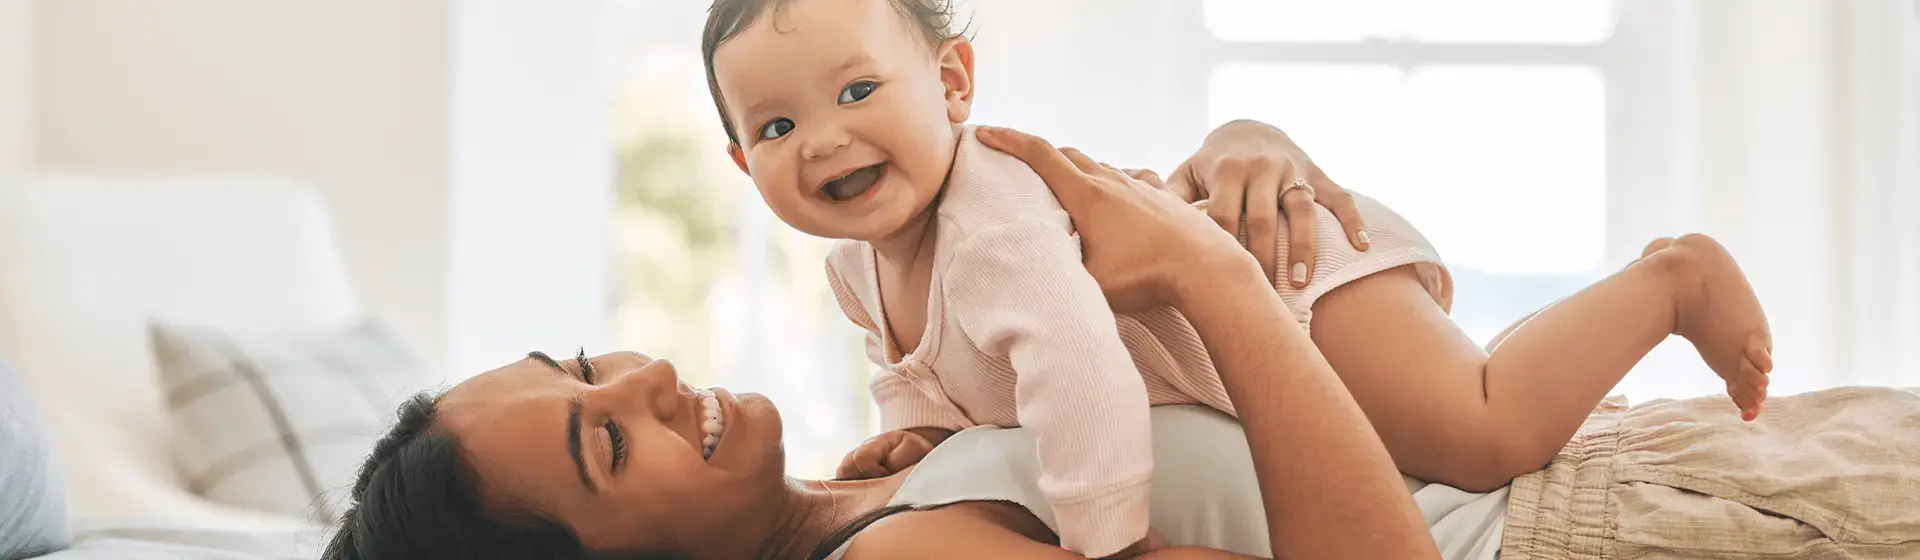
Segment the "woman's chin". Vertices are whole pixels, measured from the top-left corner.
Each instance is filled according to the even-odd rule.
[[[726,470],[738,469],[752,471],[768,468],[784,472],[783,426],[779,411],[769,398],[757,393],[726,393],[731,406],[728,431],[722,438],[710,462]]]
[[[740,395],[740,406],[752,417],[756,425],[756,435],[769,441],[773,447],[780,447],[783,440],[783,419],[777,406],[767,397],[758,393],[747,393]]]

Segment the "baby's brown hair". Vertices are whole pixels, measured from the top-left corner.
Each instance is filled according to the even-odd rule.
[[[709,88],[730,143],[739,144],[733,124],[727,114],[725,101],[719,89],[714,68],[714,58],[717,48],[753,24],[770,11],[777,20],[779,11],[789,0],[715,0],[708,10],[708,15],[702,35],[702,56]],[[952,29],[955,12],[951,0],[885,0],[913,25],[930,48],[935,48],[956,34]]]

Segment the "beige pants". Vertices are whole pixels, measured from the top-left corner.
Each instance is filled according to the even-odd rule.
[[[1502,560],[1652,558],[1719,559],[1725,558],[1920,559],[1920,391],[1883,388],[1841,388],[1769,399],[1758,421],[1746,424],[1726,397],[1654,401],[1630,408],[1615,400],[1603,403],[1564,450],[1545,468],[1513,482],[1501,552]]]

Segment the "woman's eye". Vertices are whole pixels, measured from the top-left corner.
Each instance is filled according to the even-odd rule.
[[[607,431],[612,452],[610,468],[616,472],[624,464],[627,453],[625,437],[618,425],[609,419],[604,426]]]
[[[872,94],[878,86],[876,82],[862,80],[851,84],[845,87],[840,93],[838,102],[842,104],[854,103],[863,100]]]
[[[764,125],[760,132],[760,138],[764,140],[771,140],[779,138],[791,132],[794,127],[793,121],[785,118],[776,118]]]

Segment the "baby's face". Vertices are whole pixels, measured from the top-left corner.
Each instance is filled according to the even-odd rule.
[[[931,50],[917,30],[885,0],[793,0],[765,15],[715,51],[713,63],[716,81],[740,143],[730,149],[777,217],[812,236],[877,241],[899,231],[931,204],[946,179],[953,158],[959,125],[970,112],[972,52],[962,38],[951,39]]]

